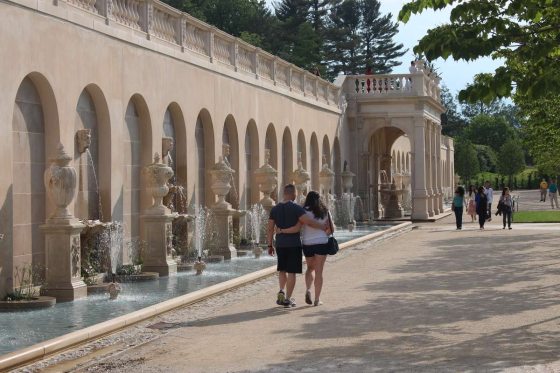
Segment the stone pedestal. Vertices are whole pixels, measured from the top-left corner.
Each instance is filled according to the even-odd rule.
[[[46,265],[45,285],[41,288],[41,294],[49,296],[56,297],[57,301],[69,301],[87,296],[87,287],[81,278],[80,237],[80,233],[85,226],[77,221],[63,220],[58,223],[51,221],[40,227],[45,235]]]
[[[211,228],[216,232],[211,243],[210,241],[208,247],[210,255],[223,255],[225,259],[229,259],[237,257],[237,252],[235,247],[232,243],[233,235],[233,215],[238,211],[228,208],[213,208],[212,211],[214,226]]]
[[[177,263],[172,256],[172,221],[177,217],[173,214],[157,215],[146,214],[141,217],[143,224],[142,239],[146,242],[147,248],[145,254],[144,252],[142,271],[147,272],[157,272],[161,276],[166,276],[177,273]]]

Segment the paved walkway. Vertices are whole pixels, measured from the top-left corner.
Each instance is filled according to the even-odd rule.
[[[323,307],[310,307],[303,304],[303,279],[299,278],[296,295],[299,307],[285,310],[274,305],[276,289],[275,278],[267,279],[238,292],[209,300],[204,307],[187,308],[166,314],[123,333],[138,333],[152,336],[130,348],[123,339],[118,348],[121,353],[108,358],[84,356],[78,368],[63,364],[51,367],[48,371],[227,372],[308,372],[471,371],[490,372],[506,370],[519,371],[560,371],[560,274],[559,225],[514,225],[511,231],[503,231],[497,222],[490,222],[485,231],[478,231],[476,223],[467,223],[464,231],[454,231],[454,220],[447,218],[437,223],[421,225],[410,233],[376,244],[367,243],[350,250],[327,264]]]

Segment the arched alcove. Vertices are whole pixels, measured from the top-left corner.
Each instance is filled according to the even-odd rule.
[[[326,157],[327,164],[328,164],[330,168],[332,164],[331,162],[332,160],[331,158],[331,154],[330,143],[327,135],[326,134],[323,138],[322,147],[322,157]]]
[[[198,205],[210,207],[214,202],[215,197],[210,188],[211,178],[207,171],[215,164],[215,156],[214,131],[211,117],[207,109],[202,109],[198,116],[195,129],[196,155],[197,175],[196,173],[195,193],[196,199],[195,204]]]
[[[247,126],[245,137],[245,163],[246,167],[245,174],[245,199],[246,203],[245,205],[246,209],[250,208],[251,206],[259,201],[259,190],[253,172],[260,167],[259,156],[258,130],[254,120],[250,120]]]
[[[318,192],[320,187],[319,182],[320,158],[319,151],[319,147],[317,137],[313,131],[310,142],[310,158],[311,168],[310,172],[311,176],[311,189]]]
[[[152,202],[152,197],[143,187],[143,181],[141,176],[142,168],[147,165],[153,162],[151,151],[152,138],[151,137],[151,121],[147,105],[143,97],[139,93],[132,96],[127,105],[125,113],[125,126],[123,146],[123,164],[124,172],[122,192],[123,205],[122,203],[125,238],[134,242],[140,239],[140,216],[143,210],[148,207]],[[125,258],[128,253],[124,252]]]
[[[293,161],[293,153],[291,133],[288,127],[286,127],[283,134],[282,141],[282,178],[281,185],[283,186],[287,184],[292,183]]]
[[[297,145],[297,153],[301,153],[301,157],[302,163],[304,169],[307,169],[307,153],[305,136],[303,130],[299,130],[298,134]]]
[[[238,209],[240,201],[239,184],[239,146],[237,125],[233,116],[228,114],[225,121],[222,133],[222,145],[229,145],[229,155],[226,160],[230,163],[230,167],[235,171],[233,178],[232,188],[227,196],[227,201],[232,204],[233,208]]]
[[[278,160],[277,141],[276,132],[273,124],[271,122],[267,128],[265,139],[265,150],[270,150],[270,158],[269,162],[272,167],[278,171]],[[278,198],[278,188],[272,192],[271,196],[276,202]]]
[[[11,224],[3,230],[7,235],[4,240],[13,242],[11,255],[7,255],[8,262],[0,265],[6,276],[8,289],[21,285],[12,275],[15,267],[22,268],[27,265],[38,265],[44,267],[45,263],[45,252],[44,237],[40,229],[40,225],[44,224],[50,210],[43,180],[44,171],[47,166],[46,160],[55,153],[56,145],[60,140],[60,133],[56,101],[51,86],[43,75],[35,72],[26,76],[19,85],[14,101],[11,138],[12,144],[12,166],[13,182],[11,190],[12,219]]]
[[[186,136],[186,125],[182,111],[180,107],[177,103],[173,102],[168,106],[164,115],[163,124],[163,136],[173,138],[173,148],[171,152],[171,167],[173,168],[175,181],[179,185],[185,186],[187,181],[187,159]],[[161,157],[165,156],[163,153]]]
[[[342,194],[342,179],[341,181],[342,164],[340,144],[338,137],[335,137],[333,144],[333,170],[335,173],[335,184],[334,186],[335,190],[335,194],[339,196]]]

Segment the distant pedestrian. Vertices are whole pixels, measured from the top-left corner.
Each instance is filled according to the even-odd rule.
[[[548,186],[549,195],[552,209],[556,208],[554,206],[556,205],[557,210],[559,208],[558,201],[558,188],[556,183],[556,179],[552,179]]]
[[[492,210],[491,210],[493,198],[493,190],[490,181],[486,180],[484,184],[484,193],[486,194],[487,200],[487,210],[486,214],[487,216],[487,220],[489,221],[493,220],[491,218]]]
[[[546,197],[548,190],[548,184],[544,178],[543,178],[541,182],[540,183],[540,201],[542,202],[546,202]]]
[[[498,203],[499,207],[499,211],[501,212],[503,219],[503,229],[505,229],[507,222],[508,229],[512,229],[511,225],[512,219],[512,213],[513,201],[508,187],[505,187],[503,190]]]
[[[476,211],[478,215],[479,219],[479,222],[480,230],[484,230],[484,225],[487,218],[487,205],[488,207],[487,196],[484,187],[480,186],[477,193],[475,198],[476,206]]]
[[[463,211],[465,203],[465,197],[464,199],[465,192],[463,187],[459,186],[455,191],[455,195],[452,202],[452,208],[455,214],[456,226],[457,231],[462,229],[462,219]]]
[[[303,224],[307,224],[319,229],[326,229],[325,225],[320,223],[316,220],[309,217],[304,209],[294,202],[296,195],[295,185],[289,184],[284,187],[283,200],[271,209],[268,225],[267,235],[268,249],[269,255],[274,255],[275,251],[277,256],[277,269],[279,273],[279,285],[280,289],[277,295],[277,304],[287,307],[295,307],[296,303],[292,296],[296,281],[296,273],[302,273],[302,245],[299,231],[296,233],[285,233],[281,230],[294,226],[299,222]],[[280,229],[280,233],[276,234],[276,250],[273,245],[273,237],[276,227]]]
[[[476,204],[475,200],[476,190],[474,186],[470,184],[469,188],[468,199],[467,209],[467,213],[471,218],[471,222],[475,222],[476,212]]]

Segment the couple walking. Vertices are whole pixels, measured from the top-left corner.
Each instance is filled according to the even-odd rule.
[[[305,295],[305,303],[317,306],[321,304],[320,298],[323,282],[323,270],[328,252],[328,236],[334,229],[330,215],[325,205],[317,192],[312,191],[308,193],[303,207],[294,202],[296,195],[295,185],[289,184],[284,187],[283,194],[283,201],[272,208],[269,217],[267,233],[268,251],[270,255],[277,254],[277,269],[279,273],[279,291],[277,297],[277,304],[287,307],[295,307],[296,303],[292,296],[296,281],[296,274],[302,273],[302,251],[305,256],[307,267],[305,275],[306,290]],[[314,284],[315,297],[313,301],[311,294],[311,288]],[[276,242],[274,247],[273,242],[274,233],[276,233]]]

